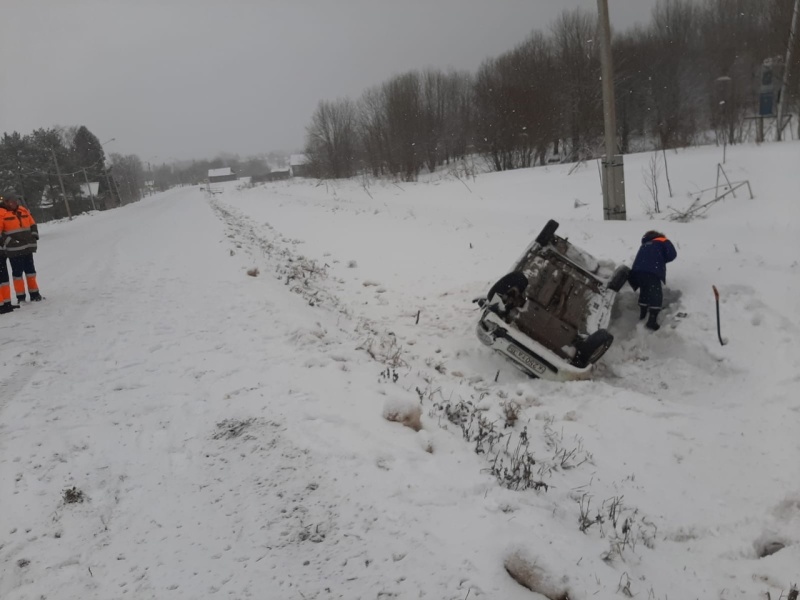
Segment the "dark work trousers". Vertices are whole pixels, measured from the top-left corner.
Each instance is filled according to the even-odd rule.
[[[639,287],[639,306],[651,309],[659,310],[662,308],[663,298],[662,285],[658,276],[651,273],[643,272],[633,272],[630,279],[636,283],[635,287]]]
[[[2,257],[0,260],[0,303],[10,303],[10,286],[9,275],[6,258]]]
[[[27,283],[28,292],[34,295],[38,293],[38,284],[36,278],[36,273],[32,252],[28,254],[13,256],[9,259],[11,264],[12,274],[14,281],[14,290],[17,297],[23,300],[25,295],[25,286]]]

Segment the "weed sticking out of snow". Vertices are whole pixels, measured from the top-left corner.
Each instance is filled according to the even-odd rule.
[[[516,402],[512,400],[505,400],[501,405],[505,421],[504,428],[513,427],[519,418],[519,414],[521,409],[520,405]]]
[[[74,486],[65,489],[62,494],[62,499],[65,504],[69,504],[82,503],[85,501],[86,497],[83,491]]]
[[[217,440],[222,439],[233,439],[239,437],[252,426],[255,421],[255,417],[242,420],[232,419],[227,419],[217,423],[217,431],[213,434],[212,438]]]
[[[403,352],[402,347],[398,344],[397,337],[392,333],[381,335],[374,331],[371,331],[369,337],[360,344],[357,348],[359,350],[364,350],[371,358],[377,362],[385,365],[390,368],[395,369],[408,365],[403,358]]]
[[[581,532],[588,533],[591,528],[595,526],[601,537],[608,540],[609,547],[601,556],[603,561],[610,564],[619,559],[624,560],[626,549],[634,553],[639,542],[649,549],[654,549],[657,531],[657,527],[653,522],[639,514],[638,509],[625,506],[621,496],[612,497],[603,501],[598,509],[592,511],[591,504],[591,497],[587,494],[583,494],[578,501],[579,505],[579,513],[578,524]]]
[[[440,425],[442,417],[459,428],[464,439],[473,444],[475,453],[487,456],[491,462],[490,472],[502,486],[512,490],[543,489],[547,491],[549,485],[537,477],[537,462],[530,450],[527,427],[518,433],[501,431],[494,422],[487,419],[482,410],[471,401],[461,400],[457,402],[444,401],[433,402],[432,416],[438,416]],[[418,388],[417,392],[421,397],[425,396]]]

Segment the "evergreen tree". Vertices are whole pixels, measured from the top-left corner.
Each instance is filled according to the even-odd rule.
[[[101,180],[105,171],[105,156],[103,148],[97,137],[84,126],[80,126],[77,130],[72,143],[73,160],[78,168],[85,168],[90,181],[97,181]]]
[[[41,187],[44,194],[53,204],[53,217],[58,218],[66,216],[65,200],[63,196],[54,161],[54,155],[57,160],[67,198],[71,200],[80,194],[79,181],[75,176],[77,170],[71,150],[63,144],[63,137],[57,128],[41,128],[34,131],[26,138],[30,140],[30,153],[29,164],[35,177],[44,175],[47,188]],[[37,196],[32,201],[41,201],[42,195],[37,188]]]
[[[15,190],[24,197],[27,197],[25,184],[28,158],[30,153],[27,140],[16,131],[11,134],[4,133],[0,146],[0,192]]]

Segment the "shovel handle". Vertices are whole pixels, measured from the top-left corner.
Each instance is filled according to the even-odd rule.
[[[721,334],[720,316],[719,293],[715,285],[712,285],[713,292],[714,292],[716,308],[716,316],[718,336],[719,342],[723,347],[726,343]]]

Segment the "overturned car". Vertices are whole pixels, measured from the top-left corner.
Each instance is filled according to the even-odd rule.
[[[551,219],[509,273],[496,282],[484,297],[475,300],[482,309],[476,333],[481,342],[502,354],[531,376],[558,381],[585,379],[591,376],[592,367],[611,346],[614,337],[606,330],[616,294],[628,280],[629,268],[624,266],[613,269],[600,263],[590,255],[554,233],[560,224]]]

